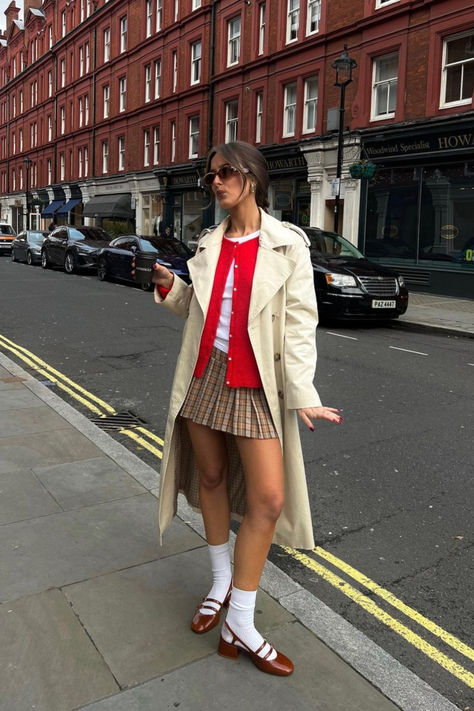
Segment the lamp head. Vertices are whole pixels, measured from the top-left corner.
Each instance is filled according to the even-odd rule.
[[[344,45],[344,48],[340,57],[335,60],[334,61],[331,66],[336,70],[336,75],[335,86],[344,86],[352,82],[352,70],[357,67],[357,62],[348,55],[347,50],[347,45]]]

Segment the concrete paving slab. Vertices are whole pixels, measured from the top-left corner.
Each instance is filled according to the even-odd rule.
[[[11,390],[2,391],[2,394],[0,398],[0,411],[12,411],[27,408],[43,407],[43,402],[27,389],[24,386],[23,389],[10,391]]]
[[[3,378],[10,377],[11,375],[10,371],[9,371],[5,368],[2,366],[0,366],[0,379]]]
[[[50,432],[43,432],[36,434],[0,436],[0,472],[58,464],[103,456],[103,452],[86,437],[70,427]]]
[[[32,470],[64,510],[68,510],[143,493],[145,489],[114,462],[106,457],[98,457],[93,459],[54,465],[47,467],[37,467]]]
[[[45,516],[62,510],[54,499],[46,490],[30,470],[15,470],[17,471],[0,473],[0,525],[22,520]]]
[[[397,711],[397,707],[384,697],[300,624],[295,622],[285,624],[272,633],[272,641],[290,655],[295,663],[295,671],[290,677],[280,678],[265,674],[256,669],[245,655],[240,655],[237,661],[223,659],[215,654],[134,688],[86,707],[83,711],[152,711],[177,708],[181,711],[221,711],[223,707],[228,711],[246,711],[256,709],[278,711],[293,709],[300,711],[385,711]]]
[[[0,540],[0,559],[2,563],[2,574],[0,578],[0,601],[36,593],[50,587],[57,587],[168,556],[202,545],[202,539],[176,518],[162,548],[158,545],[156,528],[157,510],[156,498],[148,493],[112,502],[6,525],[2,529]]]
[[[16,381],[11,378],[12,377],[8,378],[0,378],[0,391],[15,390],[20,390],[25,389],[21,382]]]
[[[0,412],[0,437],[5,437],[16,434],[24,433],[47,432],[52,430],[70,428],[70,425],[60,416],[53,411],[48,407],[41,404],[40,406]]]
[[[2,642],[0,646],[0,711],[24,711],[31,709],[38,711],[68,711],[103,697],[118,692],[119,688],[110,671],[90,640],[61,592],[57,590],[49,591],[11,603],[0,605],[0,625]]]
[[[190,620],[197,605],[208,591],[211,577],[207,549],[201,548],[113,574],[65,587],[64,592],[93,641],[122,687],[139,683],[212,654],[217,648],[219,632],[218,627],[205,635],[196,635],[190,629]],[[256,612],[259,628],[264,633],[285,624],[294,617],[263,592],[259,591]]]

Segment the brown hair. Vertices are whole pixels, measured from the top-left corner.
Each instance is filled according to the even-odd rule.
[[[250,179],[256,183],[255,196],[256,204],[268,213],[269,204],[268,197],[269,175],[266,161],[262,153],[254,146],[248,143],[241,141],[234,141],[214,146],[210,151],[207,158],[206,169],[206,173],[211,170],[211,162],[214,156],[218,153],[224,157],[229,163],[240,171],[244,181],[244,186]]]

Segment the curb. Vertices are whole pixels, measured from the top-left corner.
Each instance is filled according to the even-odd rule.
[[[434,324],[430,322],[404,321],[406,320],[393,319],[390,324],[393,327],[402,330],[406,330],[430,333],[428,332],[436,333],[440,335],[451,336],[461,338],[474,339],[474,331],[468,331],[457,328],[445,326],[438,324]]]
[[[296,582],[271,562],[267,561],[262,577],[260,588],[272,597],[344,661],[403,711],[455,711],[460,709],[453,704],[334,611]],[[22,378],[24,385],[92,442],[150,492],[157,497],[159,474],[129,450],[100,429],[80,413],[2,353],[0,353],[0,365],[14,375]],[[204,539],[204,528],[201,516],[193,511],[181,495],[177,513],[181,520]],[[234,543],[235,535],[232,531],[230,540]]]

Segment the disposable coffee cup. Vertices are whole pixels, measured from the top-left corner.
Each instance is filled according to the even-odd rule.
[[[153,266],[156,262],[157,254],[156,252],[147,252],[139,250],[135,253],[135,281],[141,284],[152,282],[153,270]]]

